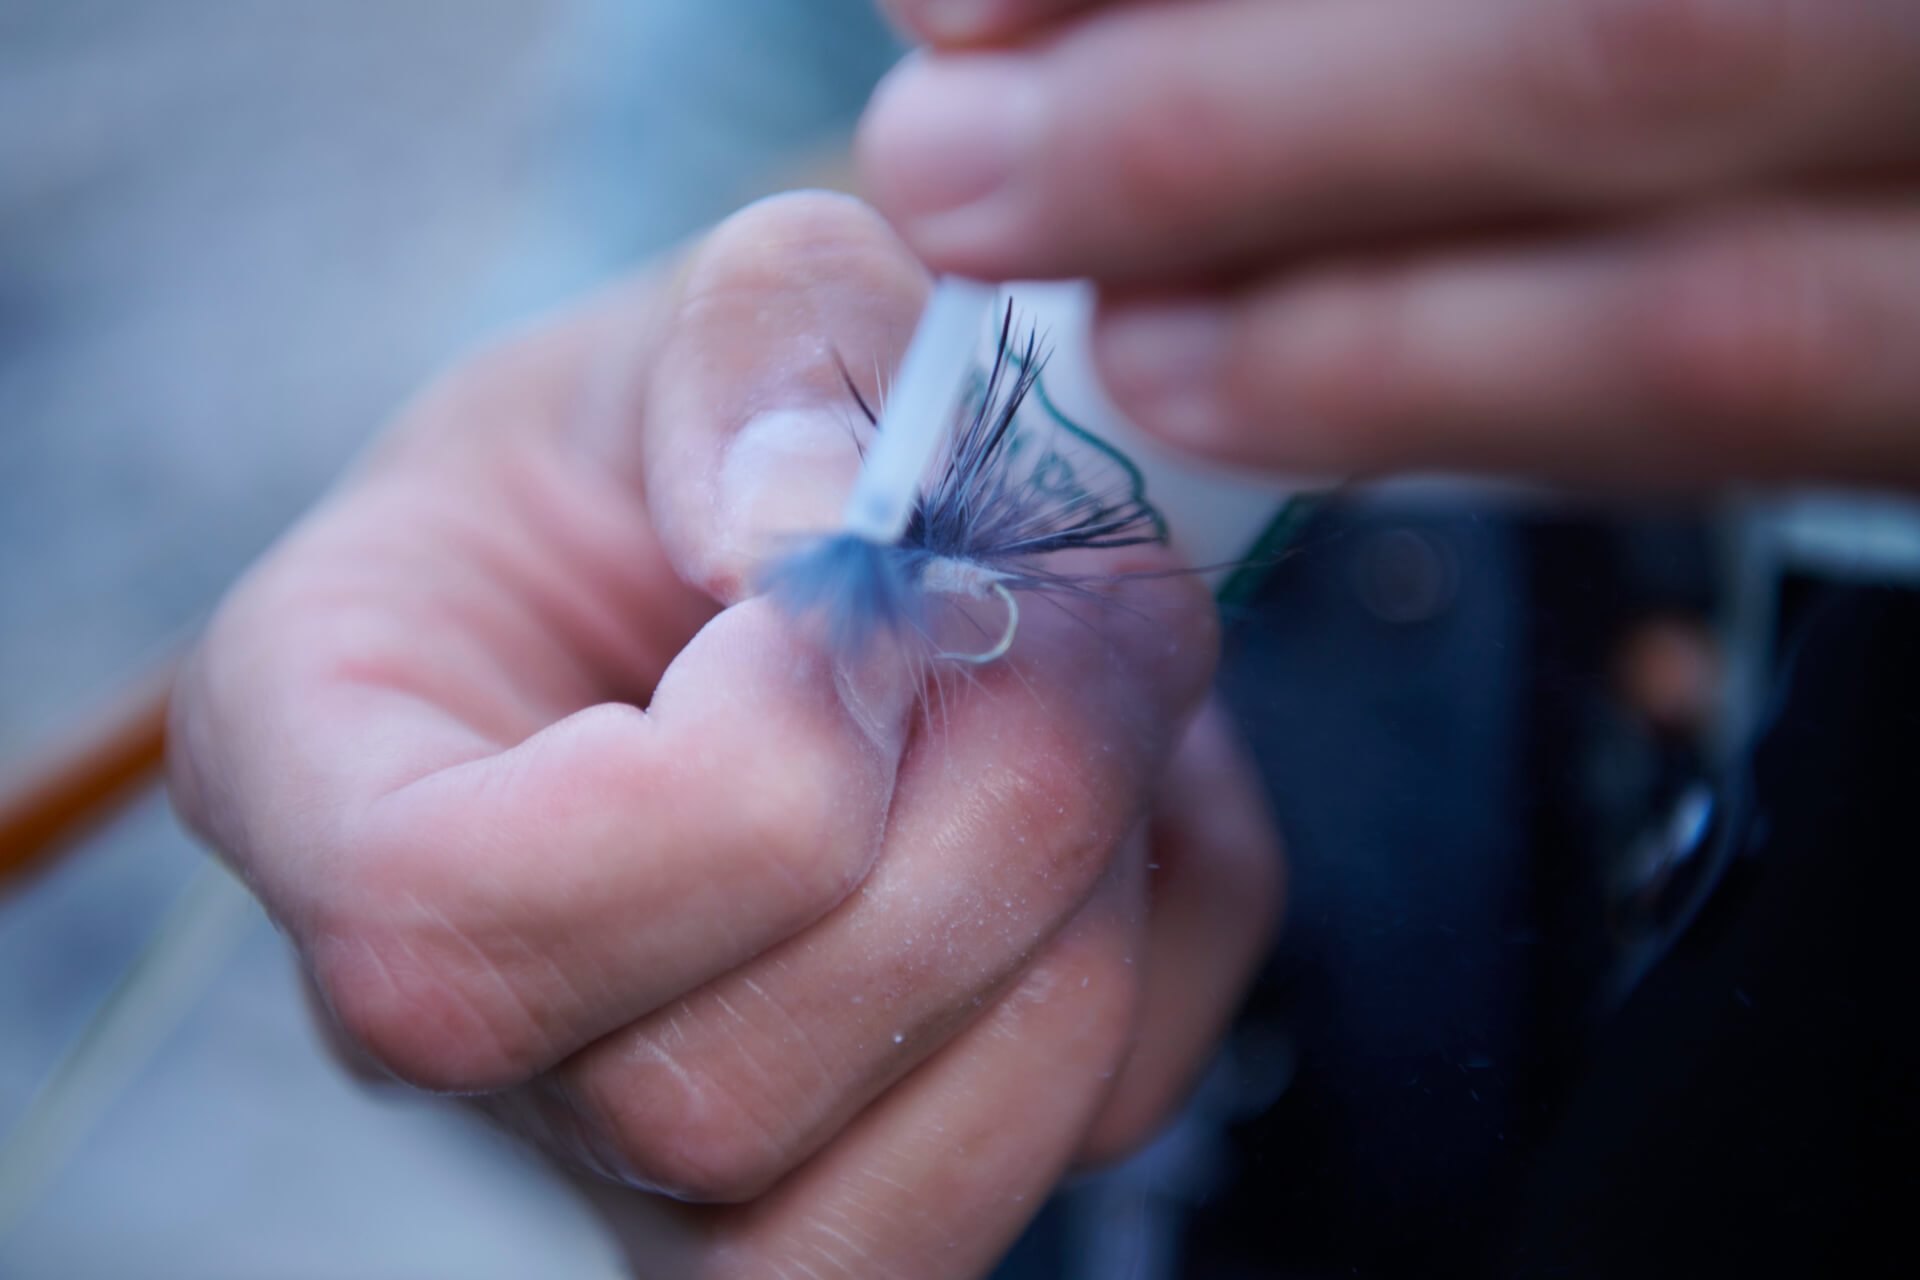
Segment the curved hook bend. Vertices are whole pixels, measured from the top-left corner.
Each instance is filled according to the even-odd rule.
[[[944,659],[964,662],[976,665],[985,665],[1005,655],[1010,649],[1018,628],[1020,612],[1016,598],[1001,582],[991,583],[991,590],[1001,598],[1007,608],[1007,622],[1005,630],[997,644],[983,653],[971,654],[952,652],[941,652],[934,655],[935,659]]]

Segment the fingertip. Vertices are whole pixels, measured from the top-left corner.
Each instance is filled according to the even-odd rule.
[[[1094,356],[1102,381],[1129,417],[1164,442],[1189,452],[1215,456],[1230,452],[1233,443],[1227,385],[1233,339],[1233,316],[1226,303],[1206,298],[1102,306],[1096,318],[1093,335]]]
[[[713,226],[700,241],[689,267],[688,291],[697,294],[714,283],[699,273],[708,269],[718,270],[723,286],[742,269],[742,259],[763,261],[776,266],[786,264],[795,252],[816,248],[843,251],[862,246],[897,257],[905,256],[905,250],[884,218],[867,202],[855,196],[823,188],[804,188],[770,194],[743,206]]]
[[[840,721],[888,758],[888,774],[904,743],[908,718],[920,690],[913,659],[903,651],[884,644],[873,645],[856,664],[838,660],[771,599],[760,596],[742,601],[719,614],[699,635],[663,677],[648,714],[658,720],[688,719],[711,723],[719,707],[741,728],[759,724],[762,738],[787,714]]]
[[[855,138],[858,160],[876,205],[916,251],[936,268],[987,278],[1004,278],[1018,273],[1008,248],[1028,216],[1020,177],[1040,148],[1046,121],[1045,83],[1031,55],[997,52],[959,56],[913,55],[902,61],[877,88]]]
[[[1311,280],[1263,280],[1232,296],[1199,296],[1104,303],[1095,320],[1093,343],[1096,366],[1115,400],[1133,422],[1172,448],[1230,465],[1304,476],[1336,476],[1410,460],[1414,426],[1403,402],[1411,372],[1403,321],[1392,305],[1391,291],[1361,273],[1335,272]]]
[[[759,564],[781,549],[783,537],[830,527],[857,465],[858,404],[846,384],[843,368],[873,396],[873,371],[894,365],[930,285],[925,269],[872,208],[844,194],[809,191],[768,198],[735,214],[709,233],[684,270],[668,329],[671,334],[645,389],[644,476],[649,509],[669,558],[680,577],[725,604],[750,594]]]

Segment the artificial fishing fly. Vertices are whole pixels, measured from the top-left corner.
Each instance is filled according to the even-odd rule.
[[[1121,453],[1055,411],[1039,382],[1047,358],[1033,327],[1016,339],[1012,302],[1003,311],[993,358],[983,373],[973,363],[981,308],[978,293],[955,295],[949,285],[980,291],[986,286],[942,281],[901,367],[894,394],[877,416],[842,368],[853,401],[877,431],[849,503],[845,528],[775,562],[763,584],[791,615],[821,615],[829,644],[844,657],[855,656],[877,637],[930,636],[931,607],[941,597],[1000,601],[1007,615],[999,640],[979,652],[936,651],[935,658],[986,664],[1004,655],[1013,643],[1020,617],[1017,592],[1090,593],[1095,578],[1047,569],[1042,558],[1068,550],[1117,548],[1166,541],[1165,522],[1146,500],[1141,474]],[[958,342],[965,358],[937,401],[929,403],[928,390],[945,371],[924,353],[943,342],[947,360]]]

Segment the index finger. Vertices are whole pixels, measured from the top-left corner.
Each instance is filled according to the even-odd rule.
[[[1908,121],[1920,97],[1920,29],[1900,0],[1300,0],[1214,0],[1204,3],[1129,6],[1096,14],[1021,52],[939,54],[909,61],[877,92],[862,132],[862,159],[877,203],[936,268],[993,278],[1082,275],[1118,280],[1155,278],[1364,239],[1427,233],[1481,221],[1595,214],[1752,182],[1869,167],[1915,153]]]

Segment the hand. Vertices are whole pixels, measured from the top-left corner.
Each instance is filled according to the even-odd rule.
[[[894,0],[893,7],[938,49],[906,63],[878,93],[863,130],[863,162],[878,205],[934,267],[996,278],[1090,274],[1106,285],[1098,351],[1110,389],[1141,423],[1184,446],[1253,464],[1346,473],[1416,466],[1487,468],[1638,487],[1797,476],[1916,485],[1920,470],[1920,0],[1198,0],[1113,6],[1057,0]]]
[[[646,1274],[971,1275],[992,1263],[1073,1159],[1107,1157],[1151,1132],[1206,1060],[1260,951],[1276,898],[1272,838],[1250,778],[1204,699],[1216,641],[1204,590],[1180,576],[1124,580],[1102,601],[1028,610],[1011,655],[929,694],[909,664],[883,658],[842,671],[748,586],[772,532],[829,523],[855,460],[834,348],[856,369],[896,361],[928,286],[922,269],[872,212],[842,197],[802,196],[763,203],[731,219],[668,273],[622,288],[471,363],[421,398],[359,469],[245,578],[219,612],[174,697],[172,780],[181,813],[223,851],[293,941],[338,1029],[392,1075],[430,1089],[478,1093],[489,1112],[611,1179],[668,1196],[605,1191]],[[1113,568],[1164,568],[1157,552]]]

